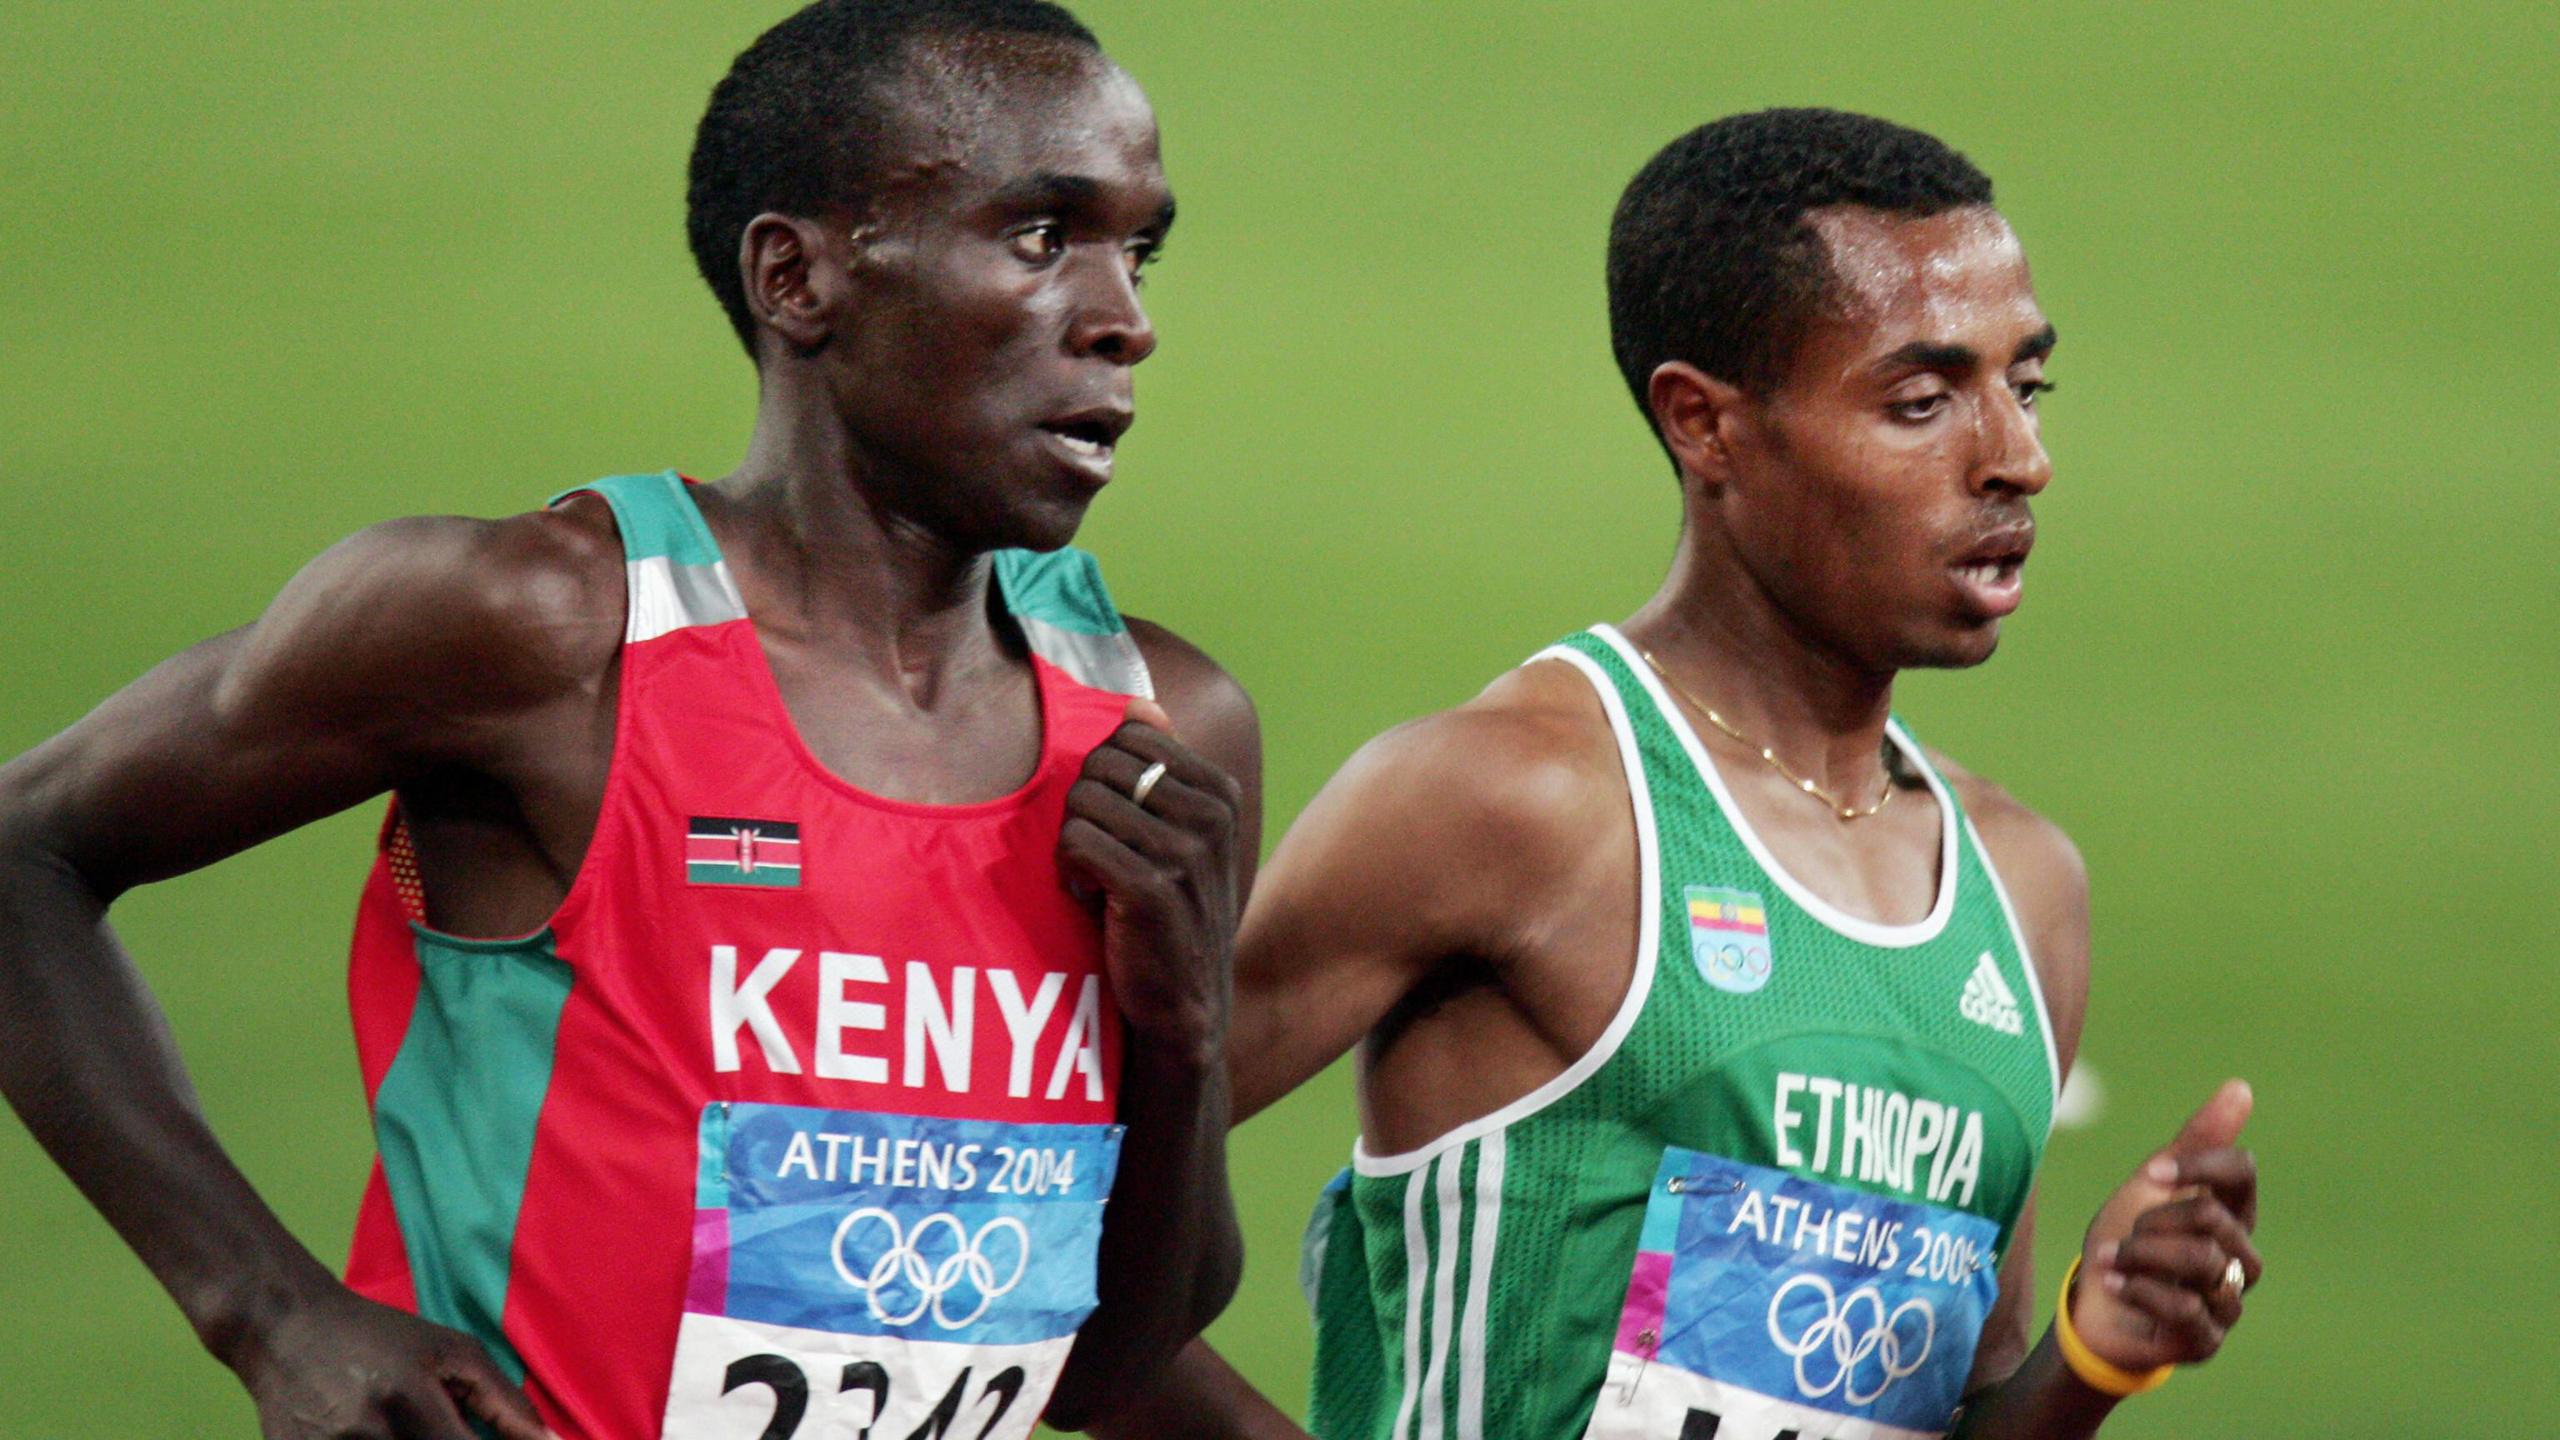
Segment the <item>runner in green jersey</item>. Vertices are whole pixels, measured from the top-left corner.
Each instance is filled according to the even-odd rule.
[[[1685,519],[1669,578],[1635,616],[1552,646],[1466,704],[1376,740],[1310,805],[1263,874],[1243,928],[1232,1049],[1237,1114],[1248,1114],[1358,1046],[1363,1139],[1315,1212],[1302,1269],[1319,1326],[1311,1428],[1326,1440],[1832,1440],[2089,1435],[2121,1398],[2217,1351],[2257,1276],[2254,1162],[2234,1144],[2251,1099],[2228,1083],[2099,1210],[2048,1338],[2033,1345],[2032,1183],[2087,997],[2087,882],[2068,838],[1999,789],[1920,747],[1890,712],[1898,671],[1977,664],[1992,652],[2034,537],[2029,501],[2051,481],[2037,406],[2055,336],[1984,176],[1937,140],[1884,122],[1826,111],[1775,111],[1718,121],[1672,143],[1631,184],[1612,228],[1609,278],[1616,357],[1679,478]],[[1113,1434],[1295,1436],[1297,1427],[1196,1346],[1172,1386]]]

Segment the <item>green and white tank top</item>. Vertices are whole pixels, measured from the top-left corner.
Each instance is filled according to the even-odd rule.
[[[1639,942],[1628,995],[1592,1049],[1539,1089],[1414,1151],[1380,1156],[1361,1146],[1318,1204],[1301,1262],[1319,1330],[1310,1427],[1325,1440],[1557,1440],[1567,1436],[1892,1437],[1941,1433],[2049,1128],[2058,1081],[2051,1029],[2011,906],[1955,796],[1897,720],[1887,735],[1929,786],[1942,819],[1938,893],[1925,919],[1889,926],[1842,913],[1785,872],[1741,814],[1696,735],[1638,653],[1613,627],[1597,626],[1533,657],[1574,666],[1595,686],[1630,783],[1641,873]]]

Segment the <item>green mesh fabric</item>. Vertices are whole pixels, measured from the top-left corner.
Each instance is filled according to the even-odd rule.
[[[1321,1192],[1306,1233],[1301,1276],[1320,1337],[1311,1395],[1310,1428],[1319,1435],[1370,1434],[1395,1362],[1385,1348],[1399,1337],[1377,1323],[1377,1291],[1351,1192],[1352,1174],[1347,1168]],[[1401,1286],[1401,1266],[1392,1281]]]
[[[2005,1247],[2041,1155],[2055,1093],[2049,1034],[2008,910],[1950,791],[1929,772],[1944,824],[1955,834],[1952,900],[1916,927],[1875,927],[1808,908],[1761,865],[1703,777],[1694,743],[1620,636],[1597,626],[1538,658],[1574,657],[1597,682],[1631,766],[1643,850],[1654,870],[1652,955],[1638,957],[1636,1010],[1559,1094],[1543,1092],[1406,1156],[1356,1158],[1346,1207],[1334,1197],[1317,1297],[1318,1355],[1311,1423],[1322,1440],[1557,1440],[1585,1429],[1612,1346],[1650,1183],[1666,1145],[1697,1149],[1877,1193],[1924,1199],[1994,1219]],[[1767,973],[1746,993],[1712,985],[1691,951],[1690,887],[1758,899],[1767,933]],[[1979,1142],[1969,1165],[1957,1138],[1970,1126]],[[1366,1264],[1346,1265],[1340,1251],[1355,1243]]]

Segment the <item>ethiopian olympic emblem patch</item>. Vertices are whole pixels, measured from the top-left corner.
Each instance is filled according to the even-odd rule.
[[[1699,973],[1711,986],[1730,993],[1747,994],[1763,988],[1772,973],[1773,961],[1762,898],[1757,893],[1725,888],[1688,886],[1685,895],[1692,956]]]

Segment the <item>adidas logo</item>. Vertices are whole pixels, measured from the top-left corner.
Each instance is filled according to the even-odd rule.
[[[2021,1009],[2015,995],[2003,978],[1991,953],[1986,950],[1981,955],[1963,990],[1959,1003],[1959,1012],[1964,1018],[2014,1036],[2022,1034],[2023,1024]]]

